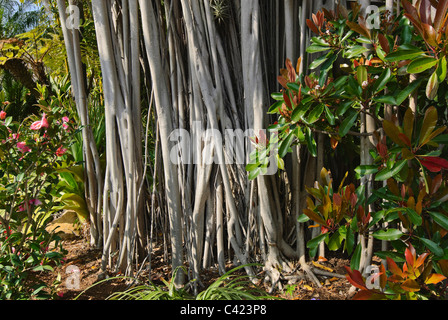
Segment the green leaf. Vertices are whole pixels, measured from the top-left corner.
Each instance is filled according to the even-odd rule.
[[[288,135],[285,140],[281,142],[279,150],[279,156],[282,158],[284,158],[288,152],[289,149],[292,143],[295,136],[294,135],[292,131],[288,134]]]
[[[307,124],[312,124],[319,120],[324,110],[325,105],[321,103],[316,107],[312,109],[308,116],[306,120]]]
[[[401,91],[396,95],[396,105],[400,105],[415,91],[422,82],[424,79],[425,78],[420,78],[415,81],[412,82],[408,85]]]
[[[446,79],[447,73],[447,61],[446,56],[443,56],[439,61],[438,67],[436,71],[437,72],[438,82],[441,83]]]
[[[343,137],[348,133],[355,123],[358,117],[358,112],[355,110],[351,110],[350,114],[345,118],[341,125],[339,129],[339,133],[340,137]]]
[[[401,160],[391,169],[386,168],[379,172],[375,177],[375,181],[384,181],[395,176],[404,168],[407,163],[407,160]]]
[[[413,224],[417,226],[421,226],[423,221],[422,217],[414,210],[410,208],[407,207],[406,210],[408,216]]]
[[[357,75],[358,83],[361,87],[363,83],[364,82],[368,80],[368,76],[367,69],[365,66],[361,65],[362,66],[359,66],[357,70]]]
[[[388,257],[398,263],[406,262],[406,261],[402,254],[392,251],[378,251],[380,252],[375,252],[375,256],[376,255],[380,258],[385,260]]]
[[[329,108],[325,105],[325,110],[326,118],[328,122],[331,126],[334,126],[335,124],[335,117],[334,115]]]
[[[307,248],[311,249],[316,248],[319,246],[321,242],[325,240],[325,239],[328,235],[328,233],[324,234],[321,234],[307,242]]]
[[[380,230],[375,232],[372,236],[377,239],[380,240],[392,241],[400,239],[403,234],[400,230],[391,228],[387,230]]]
[[[257,178],[262,172],[262,169],[259,167],[257,167],[257,168],[251,171],[250,170],[249,176],[249,180],[253,180]]]
[[[11,117],[7,117],[4,124],[6,126],[4,127],[9,127],[12,122],[13,118]]]
[[[382,91],[385,88],[391,77],[391,71],[388,67],[387,69],[385,69],[381,75],[375,82],[373,86],[372,91],[375,93]]]
[[[330,50],[330,47],[326,46],[315,45],[311,45],[305,50],[309,53],[314,53],[326,51]]]
[[[419,238],[431,252],[435,254],[436,256],[441,257],[444,255],[444,251],[439,245],[432,241],[428,239],[424,238]]]
[[[312,70],[313,70],[317,68],[325,62],[326,62],[329,57],[329,55],[325,55],[315,60],[309,65],[309,69]]]
[[[358,270],[360,266],[360,263],[362,251],[362,247],[360,243],[356,246],[356,247],[350,262],[350,266],[352,270]]]
[[[448,217],[443,214],[444,213],[431,211],[430,210],[429,214],[433,219],[436,223],[446,230],[448,230]]]
[[[420,50],[398,50],[391,53],[385,57],[385,60],[389,62],[394,62],[406,60],[411,60],[419,56],[424,55],[424,52]]]
[[[307,215],[303,214],[301,214],[300,216],[299,214],[298,221],[300,223],[304,223],[309,221],[310,219]]]
[[[344,239],[343,235],[337,230],[330,238],[328,244],[328,246],[329,250],[334,251],[338,250],[341,246]]]
[[[355,241],[355,235],[350,226],[349,228],[348,226],[347,231],[345,245],[346,248],[349,255],[352,253],[354,247]]]
[[[251,163],[246,166],[246,171],[250,172],[255,170],[259,167],[259,163]]]
[[[431,68],[437,64],[438,60],[434,58],[430,57],[423,57],[417,59],[413,61],[408,65],[407,72],[411,74],[416,74],[421,73]]]
[[[366,175],[369,175],[374,174],[378,172],[378,166],[376,165],[359,165],[355,170],[356,174],[357,172],[358,177],[362,177]]]
[[[291,82],[292,83],[288,83],[287,86],[290,89],[296,92],[299,92],[300,90],[300,84]]]
[[[305,138],[307,143],[308,148],[310,152],[313,157],[317,157],[317,147],[316,142],[313,136],[311,129],[308,127],[307,126],[305,134]]]
[[[429,100],[434,100],[437,95],[438,90],[439,86],[437,71],[437,69],[430,77],[426,87],[426,95]]]
[[[390,95],[383,95],[385,96],[381,96],[373,98],[373,101],[390,105],[397,105],[397,102],[394,96]]]
[[[345,51],[344,56],[345,58],[349,59],[360,56],[361,55],[367,51],[369,50],[369,49],[363,46],[357,45]]]

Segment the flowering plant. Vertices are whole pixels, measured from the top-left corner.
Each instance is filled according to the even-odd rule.
[[[65,160],[66,146],[69,140],[72,129],[68,118],[63,115],[59,100],[42,99],[39,105],[43,112],[42,117],[30,116],[21,123],[17,123],[4,111],[0,111],[0,250],[0,299],[48,298],[50,294],[56,292],[48,292],[47,285],[34,280],[36,273],[49,271],[53,270],[53,266],[61,263],[64,251],[60,243],[60,238],[44,229],[51,218],[50,212],[55,203],[53,195],[53,188],[59,180],[56,170]],[[45,89],[41,88],[43,98],[45,94]]]

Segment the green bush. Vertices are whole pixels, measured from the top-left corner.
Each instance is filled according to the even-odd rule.
[[[326,134],[334,149],[351,135],[361,144],[368,138],[374,141],[374,148],[370,149],[371,164],[363,163],[355,169],[356,180],[345,185],[346,176],[337,188],[333,188],[333,178],[326,168],[322,170],[320,182],[316,188],[307,188],[309,195],[306,208],[300,218],[301,223],[311,219],[321,227],[321,234],[307,243],[311,256],[315,255],[320,243],[325,242],[330,250],[344,249],[352,256],[348,279],[360,289],[357,299],[421,299],[446,297],[446,278],[448,274],[448,217],[447,150],[446,105],[448,101],[447,62],[448,29],[446,25],[448,2],[439,0],[434,21],[424,13],[432,8],[429,1],[419,2],[415,7],[403,0],[403,10],[396,18],[384,10],[379,13],[379,29],[369,28],[366,17],[360,16],[361,6],[354,3],[351,11],[339,6],[336,12],[324,10],[313,15],[306,23],[314,34],[307,52],[323,54],[309,65],[309,69],[319,71],[308,75],[299,74],[288,59],[278,79],[283,88],[281,92],[271,95],[275,101],[268,113],[278,115],[279,120],[268,129],[272,132],[270,141],[278,142],[278,161],[280,165],[294,144],[301,144],[307,147],[311,155],[317,156],[317,147],[314,137],[315,133]],[[365,280],[358,270],[363,248],[356,240],[368,237],[388,241],[392,247],[389,251],[377,252],[376,255],[388,261],[388,270],[382,269],[375,277],[381,277],[381,287],[371,291],[372,276]],[[266,161],[256,161],[247,167],[253,179],[267,167]],[[366,117],[372,117],[377,127],[376,132],[365,132]],[[410,96],[416,104],[415,109],[409,107]],[[365,189],[368,180],[373,181],[371,190]],[[272,145],[260,149],[272,152]],[[255,153],[251,159],[258,159]]]

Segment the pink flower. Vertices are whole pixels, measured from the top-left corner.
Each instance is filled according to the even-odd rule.
[[[62,119],[64,123],[65,123],[69,122],[69,118],[66,116],[65,115]]]
[[[42,202],[38,199],[31,199],[30,201],[29,199],[29,204],[32,205],[39,206],[37,205],[42,205]]]
[[[22,153],[26,153],[31,151],[31,148],[26,145],[26,142],[19,142],[18,141],[17,146],[22,152]]]
[[[5,111],[1,110],[3,111],[0,111],[0,120],[5,120],[6,116],[7,115]]]
[[[64,294],[64,292],[62,291],[58,291],[57,294],[60,298],[63,298]]]
[[[42,128],[48,128],[49,126],[48,120],[46,119],[46,115],[44,112],[42,119],[39,121],[34,122],[30,127],[31,130],[40,130]]]
[[[28,201],[29,206],[37,206],[42,205],[42,202],[38,199],[32,199]],[[24,212],[26,209],[25,203],[22,203],[18,208],[18,212]]]
[[[66,153],[67,149],[65,149],[61,147],[59,147],[56,152],[56,154],[59,158],[60,157]]]

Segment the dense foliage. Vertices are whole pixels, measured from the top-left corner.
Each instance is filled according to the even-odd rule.
[[[284,90],[271,96],[277,101],[268,112],[279,115],[279,120],[269,128],[272,133],[270,144],[278,143],[278,161],[282,167],[283,159],[294,144],[304,144],[312,155],[317,156],[315,133],[323,133],[328,136],[334,150],[348,138],[360,139],[361,151],[366,138],[370,140],[370,162],[362,162],[355,170],[357,181],[346,184],[347,174],[338,187],[333,187],[332,174],[323,168],[319,185],[308,188],[307,207],[300,218],[303,223],[310,219],[321,227],[321,234],[307,243],[311,256],[315,256],[319,244],[324,241],[330,250],[342,249],[352,256],[348,279],[361,290],[355,298],[421,299],[446,297],[446,282],[448,259],[448,208],[446,200],[448,195],[446,149],[447,57],[446,47],[448,38],[447,17],[448,1],[438,1],[434,22],[429,12],[433,3],[421,0],[416,7],[403,0],[403,11],[395,17],[386,11],[379,12],[379,29],[369,28],[360,6],[355,4],[350,11],[340,5],[336,12],[324,10],[314,15],[306,23],[315,35],[307,52],[324,54],[312,62],[308,69],[319,71],[308,75],[299,74],[289,60],[278,79]],[[363,270],[358,271],[365,248],[361,239],[370,237],[390,242],[390,250],[375,253],[387,262],[388,270],[382,265],[376,275],[367,277]],[[262,172],[268,161],[260,161],[247,167],[254,178]],[[366,131],[366,120],[371,117],[377,130]],[[381,285],[372,290],[372,282],[379,277]],[[261,148],[272,153],[273,146]]]

